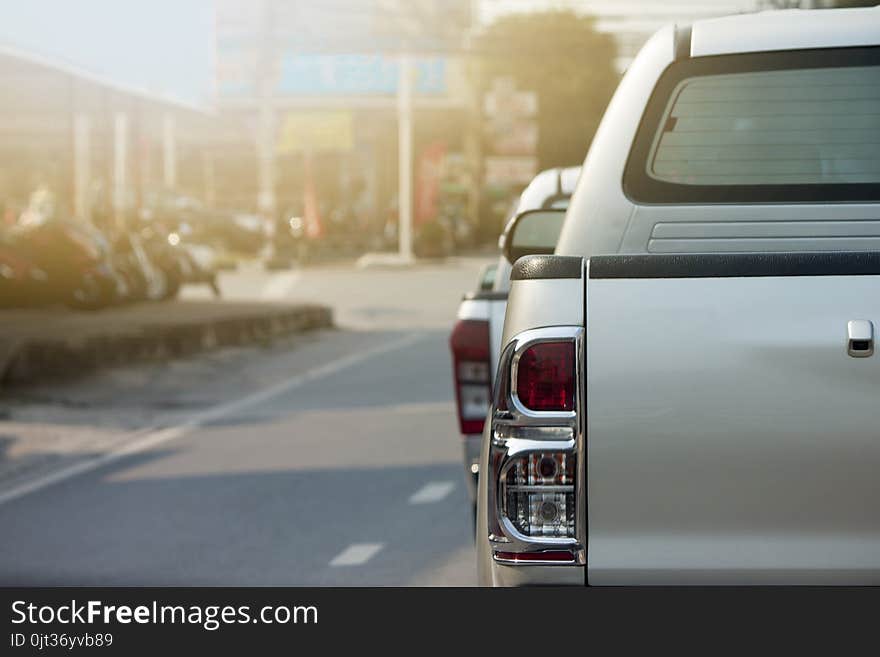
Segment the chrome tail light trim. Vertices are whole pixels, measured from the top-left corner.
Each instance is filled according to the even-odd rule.
[[[517,566],[542,565],[586,565],[587,534],[585,445],[584,344],[585,329],[579,326],[559,326],[529,330],[516,335],[505,348],[501,355],[490,414],[491,421],[489,455],[491,478],[488,488],[487,508],[494,517],[489,519],[489,541],[494,560],[498,563]],[[505,513],[506,473],[519,457],[538,452],[568,453],[575,457],[575,537],[526,536],[517,529]],[[555,342],[571,341],[575,354],[575,392],[574,411],[532,411],[521,404],[516,394],[516,378],[519,359],[528,348],[541,342]],[[495,553],[536,553],[562,549],[572,551],[572,562],[544,561],[536,557],[526,562],[499,557]]]

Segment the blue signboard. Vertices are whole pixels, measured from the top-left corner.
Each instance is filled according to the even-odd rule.
[[[339,54],[315,54],[287,53],[282,58],[277,91],[280,95],[301,96],[347,96],[392,95],[397,93],[399,81],[399,64],[396,58],[379,55]],[[414,63],[415,73],[414,91],[420,95],[441,95],[446,93],[446,61],[442,57],[416,59]]]

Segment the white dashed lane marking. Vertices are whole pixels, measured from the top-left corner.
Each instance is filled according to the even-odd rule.
[[[451,481],[442,481],[438,482],[430,482],[410,497],[409,504],[421,504],[434,503],[440,501],[450,494],[456,485]]]
[[[356,543],[349,546],[339,554],[331,560],[329,565],[334,567],[345,566],[354,566],[361,565],[367,562],[381,550],[384,544],[378,543]]]

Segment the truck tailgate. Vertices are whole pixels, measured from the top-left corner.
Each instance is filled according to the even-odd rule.
[[[586,297],[586,412],[588,540],[588,581],[593,584],[680,583],[880,583],[880,354],[858,358],[848,354],[848,321],[868,320],[880,328],[880,257],[873,253],[651,256],[611,256],[591,259]]]

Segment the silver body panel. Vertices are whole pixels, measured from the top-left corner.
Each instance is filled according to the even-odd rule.
[[[584,279],[554,279],[513,281],[510,290],[501,344],[507,345],[514,336],[527,330],[549,326],[584,326]]]
[[[494,382],[494,375],[497,370],[499,357],[502,349],[502,335],[506,311],[508,302],[504,300],[496,300],[489,302],[488,313],[490,344],[490,371]]]
[[[828,277],[590,280],[587,286],[587,418],[588,580],[591,584],[880,584],[880,358],[852,358],[847,352],[847,322],[863,317],[880,321],[880,278]]]
[[[481,586],[508,587],[521,587],[538,585],[545,586],[584,586],[584,566],[542,566],[538,565],[516,566],[510,566],[492,562],[489,580],[480,580]]]

